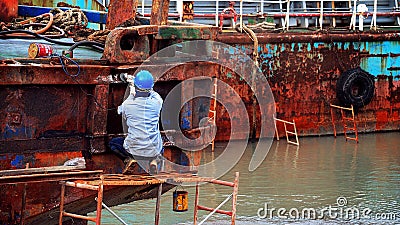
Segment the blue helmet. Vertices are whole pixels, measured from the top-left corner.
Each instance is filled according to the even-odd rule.
[[[154,82],[152,74],[149,71],[145,70],[141,70],[141,71],[137,73],[134,80],[134,84],[138,89],[145,90],[151,90],[154,85]]]

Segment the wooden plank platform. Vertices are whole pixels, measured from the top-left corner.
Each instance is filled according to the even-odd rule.
[[[21,174],[17,173],[17,170],[13,171],[1,171],[5,174],[15,174],[13,175],[4,175],[0,176],[0,185],[9,184],[27,183],[48,182],[61,181],[65,180],[86,179],[95,179],[99,177],[104,172],[101,170],[89,171],[77,170],[71,165],[68,171],[66,167],[61,170],[57,170],[56,168],[52,167],[21,169]],[[34,172],[30,174],[26,174],[30,170]]]
[[[79,165],[77,166],[53,166],[49,167],[29,168],[24,169],[6,170],[0,170],[0,177],[3,176],[9,176],[27,174],[41,173],[58,172],[76,170],[81,170],[86,168],[85,165]]]
[[[99,186],[101,182],[104,186],[135,186],[168,183],[174,184],[202,182],[211,182],[216,179],[204,177],[198,177],[197,175],[189,173],[162,173],[155,175],[144,174],[136,175],[110,174],[103,174],[102,170],[89,171],[81,170],[83,166],[54,166],[52,167],[31,168],[12,170],[6,170],[0,171],[0,185],[9,184],[45,182],[59,181],[60,182],[66,182],[67,186],[76,186],[80,184],[83,184],[91,186]]]

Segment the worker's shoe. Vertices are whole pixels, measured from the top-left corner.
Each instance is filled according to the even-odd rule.
[[[158,172],[157,166],[157,162],[154,158],[150,163],[149,169],[149,173],[152,174],[157,174]]]
[[[125,167],[122,173],[125,174],[135,174],[133,173],[137,172],[138,166],[137,161],[135,159],[131,158],[128,158],[124,160],[125,166]]]

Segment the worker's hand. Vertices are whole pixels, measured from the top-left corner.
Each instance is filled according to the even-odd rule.
[[[122,106],[123,105],[117,107],[117,114],[121,114],[122,112]]]
[[[121,73],[120,75],[120,79],[125,82],[131,84],[133,87],[134,83],[134,78],[136,78],[132,75],[130,75],[126,73]]]

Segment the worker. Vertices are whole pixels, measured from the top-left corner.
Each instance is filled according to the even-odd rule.
[[[111,140],[109,144],[112,151],[124,161],[125,165],[124,174],[129,173],[138,163],[143,166],[142,162],[146,162],[149,163],[149,172],[153,174],[157,173],[157,167],[158,159],[163,149],[162,139],[159,129],[159,120],[162,107],[163,101],[159,94],[153,90],[154,82],[152,74],[146,70],[141,70],[133,79],[134,86],[134,91],[131,90],[129,97],[118,108],[118,113],[122,115],[126,122],[128,127],[128,133],[126,138],[118,137]]]

